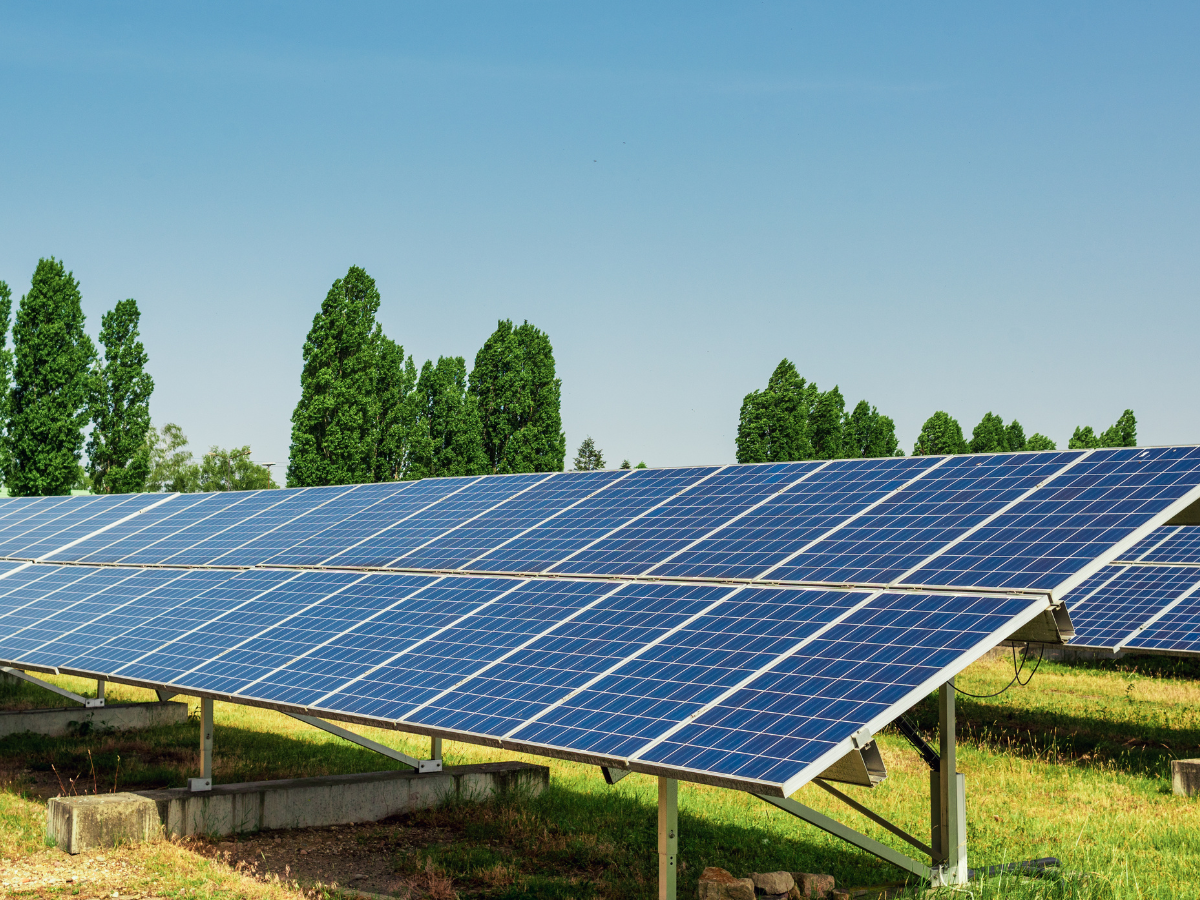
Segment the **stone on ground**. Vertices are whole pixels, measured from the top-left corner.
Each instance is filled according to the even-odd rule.
[[[1188,797],[1200,795],[1200,759],[1187,759],[1171,761],[1172,789],[1175,795]]]
[[[754,882],[748,878],[736,878],[726,870],[716,867],[707,867],[700,876],[698,894],[700,900],[755,900]]]
[[[49,799],[47,813],[47,833],[59,848],[71,854],[93,849],[113,847],[119,844],[154,840],[162,837],[162,828],[155,801],[132,793],[115,793],[84,796],[58,797]]]
[[[752,873],[750,877],[757,891],[767,896],[785,896],[791,890],[795,883],[794,879],[791,873],[781,871],[768,873]]]
[[[795,883],[796,898],[826,898],[834,891],[835,883],[833,876],[825,874],[797,873],[791,873]]]

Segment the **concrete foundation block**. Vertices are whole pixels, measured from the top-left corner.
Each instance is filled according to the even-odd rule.
[[[188,705],[182,702],[157,702],[153,703],[123,703],[94,708],[72,707],[11,711],[0,711],[0,738],[23,733],[31,733],[50,736],[131,730],[184,723],[188,718]]]
[[[1171,761],[1172,790],[1175,795],[1189,797],[1200,795],[1200,759],[1188,759]]]
[[[443,772],[420,774],[409,771],[367,773],[213,786],[211,791],[194,793],[181,789],[140,792],[140,796],[156,804],[158,819],[167,833],[181,836],[200,834],[217,836],[271,829],[285,829],[375,821],[404,812],[434,807],[447,802],[479,802],[496,795],[521,791],[533,797],[549,785],[548,767],[514,762],[444,768]]]
[[[115,793],[84,796],[51,798],[48,803],[48,835],[60,849],[72,854],[87,850],[112,847],[125,843],[134,843],[157,839],[162,836],[162,828],[156,804],[151,800],[133,793]]]

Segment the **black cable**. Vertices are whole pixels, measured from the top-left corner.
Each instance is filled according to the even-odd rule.
[[[985,695],[974,694],[963,690],[955,686],[955,690],[963,695],[978,699],[988,699],[996,697],[1004,693],[1016,683],[1023,687],[1029,684],[1039,668],[1044,655],[1044,644],[1042,644],[1038,660],[1027,679],[1023,681],[1020,680],[1020,673],[1024,668],[1028,658],[1029,642],[1026,642],[1019,668],[1017,664],[1015,644],[1012,647],[1014,671],[1014,677],[1005,687],[996,693]]]

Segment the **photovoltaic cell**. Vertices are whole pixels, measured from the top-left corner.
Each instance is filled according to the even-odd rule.
[[[1195,569],[1189,569],[1193,577],[1192,583],[1187,590],[1191,590],[1180,602],[1128,643],[1130,649],[1165,651],[1176,653],[1200,654],[1200,576]]]
[[[173,500],[156,509],[167,511],[165,516],[149,514],[145,526],[106,544],[102,543],[103,535],[98,535],[100,546],[80,561],[145,565],[161,564],[166,558],[191,546],[208,535],[244,518],[263,504],[262,495],[274,492],[262,491],[232,492],[206,494],[203,500],[172,510]],[[94,544],[94,538],[89,538],[78,546],[82,547]]]
[[[1072,645],[1111,648],[1119,644],[1154,614],[1173,601],[1200,578],[1200,571],[1182,567],[1120,566],[1103,568],[1068,595],[1067,601],[1075,633]]]
[[[481,678],[474,679],[418,717],[423,723],[545,744],[564,744],[619,756],[637,749],[832,619],[852,602],[867,596],[847,592],[701,586],[631,585],[578,621],[539,641]],[[668,629],[716,601],[722,602],[692,622],[670,633]],[[676,617],[660,620],[655,610],[666,601]],[[635,614],[609,609],[617,602]],[[643,619],[654,626],[648,631],[638,627]]]
[[[655,576],[701,578],[756,578],[807,544],[939,462],[934,456],[904,458],[835,461],[768,503],[752,511],[737,522],[652,570]]]
[[[653,570],[654,566],[686,548],[715,529],[783,490],[801,477],[819,468],[819,462],[795,462],[733,467],[720,471],[607,537],[551,568],[558,573],[616,574],[637,574]]]
[[[913,692],[931,689],[934,680],[964,654],[988,644],[1018,616],[1042,605],[1027,598],[987,598],[941,595],[885,594],[820,636],[773,669],[636,758],[690,770],[715,772],[779,784],[794,776],[862,727],[906,699],[920,699]]]
[[[150,494],[128,494],[77,498],[85,502],[64,504],[51,507],[37,522],[27,521],[13,527],[7,534],[0,534],[0,556],[12,558],[35,559],[109,525],[155,502],[166,498]]]
[[[979,524],[1081,455],[1079,451],[1071,453],[1007,454],[977,454],[955,457],[903,488],[857,520],[765,575],[772,580],[886,585],[971,528]]]
[[[1164,448],[1098,450],[1093,452],[1062,476],[946,552],[906,580],[913,585],[1053,589],[1200,484],[1200,447],[1168,447]]]
[[[678,469],[651,469],[635,470],[627,477],[526,534],[477,559],[472,565],[473,569],[500,572],[538,572],[544,570],[613,530],[717,471],[710,466]]]
[[[34,581],[4,597],[6,611],[0,615],[0,657],[14,659],[48,640],[47,632],[37,629],[39,623],[61,610],[67,609],[101,590],[131,576],[133,571],[120,569],[92,569],[81,567],[70,567],[65,570],[52,569],[43,580]],[[0,585],[6,585],[7,578]]]
[[[220,497],[227,503],[243,499],[232,491],[219,494],[204,493],[183,494],[168,498],[164,495],[150,495],[166,501],[143,511],[129,519],[52,554],[52,562],[80,562],[111,563],[176,531],[201,515],[207,515],[196,508],[210,503],[217,504]]]
[[[1157,529],[1130,550],[1122,554],[1122,561],[1169,563],[1200,565],[1200,526],[1166,526]]]

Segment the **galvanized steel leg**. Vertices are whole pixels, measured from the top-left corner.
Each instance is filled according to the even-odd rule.
[[[937,791],[932,804],[936,813],[933,832],[934,848],[944,859],[937,872],[941,884],[965,884],[969,879],[965,814],[965,778],[956,769],[955,710],[955,688],[953,678],[939,689],[939,717],[940,769],[935,775]]]
[[[213,699],[201,698],[200,713],[201,734],[200,749],[200,777],[189,779],[188,788],[193,791],[204,791],[211,790],[212,784],[213,740]]]
[[[430,759],[437,760],[443,759],[442,738],[438,737],[433,737],[431,740],[431,746]]]
[[[658,833],[659,879],[658,900],[676,900],[678,841],[678,780],[659,776],[658,783]]]
[[[96,698],[100,700],[105,700],[106,685],[106,681],[103,679],[97,679],[97,687]]]

